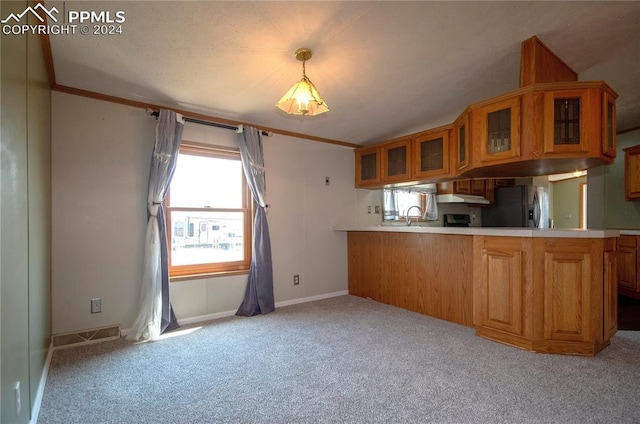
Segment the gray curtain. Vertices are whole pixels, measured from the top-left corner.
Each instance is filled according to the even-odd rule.
[[[165,331],[179,327],[170,303],[167,240],[167,234],[165,226],[165,214],[163,202],[176,166],[184,125],[182,117],[171,110],[161,110],[156,128],[156,139],[152,156],[149,178],[147,202],[148,218],[146,233],[144,266],[138,315],[127,338],[133,340],[153,340]]]
[[[265,314],[275,310],[273,288],[273,279],[272,262],[269,229],[265,210],[266,204],[266,187],[263,150],[261,134],[256,128],[240,126],[238,130],[238,141],[244,173],[257,207],[253,228],[253,252],[249,275],[243,301],[235,315],[252,316],[259,314]]]

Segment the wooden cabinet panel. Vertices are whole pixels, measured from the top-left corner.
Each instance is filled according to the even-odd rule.
[[[608,340],[615,335],[617,331],[618,299],[618,293],[616,285],[617,273],[617,256],[615,251],[604,252],[604,328],[603,340]]]
[[[603,145],[602,150],[604,155],[614,158],[616,157],[616,115],[615,98],[608,92],[604,90],[603,97],[603,116],[602,135]]]
[[[404,181],[409,181],[411,178],[411,141],[408,137],[394,142],[388,143],[382,146],[382,183]]]
[[[587,341],[590,334],[590,316],[591,260],[590,255],[583,253],[557,252],[544,252],[544,338],[550,340],[575,341]]]
[[[618,252],[619,267],[618,268],[618,287],[636,291],[637,287],[637,276],[636,272],[637,268],[637,253],[636,248],[632,248],[623,246],[620,246]]]
[[[624,295],[640,298],[640,236],[630,235],[620,235],[617,241],[618,245],[617,266],[617,286],[620,293]]]
[[[365,187],[375,185],[379,185],[381,182],[381,147],[371,147],[369,148],[355,149],[355,183],[356,187]]]
[[[384,233],[367,232],[365,233],[348,233],[348,289],[350,294],[375,300],[381,301],[382,283],[382,265],[383,261],[382,242],[381,238]]]
[[[624,172],[625,178],[625,196],[627,200],[640,200],[640,145],[635,146],[624,149],[625,155],[625,168]]]
[[[422,179],[432,177],[443,177],[449,174],[450,156],[449,154],[450,150],[450,129],[433,132],[431,131],[419,134],[414,137],[412,149],[413,153],[413,179]]]
[[[545,154],[568,153],[578,153],[585,154],[591,151],[601,152],[602,118],[600,114],[601,106],[599,102],[600,96],[600,90],[590,89],[576,89],[574,90],[560,90],[548,91],[544,93],[544,139],[543,150]]]
[[[467,108],[454,123],[454,141],[455,169],[458,171],[462,170],[468,166],[470,161],[471,142],[470,137],[471,133],[470,128],[470,112]]]
[[[362,232],[348,232],[348,241],[349,293],[418,312],[427,315],[468,326],[472,326],[472,258],[473,250],[472,237],[450,235]]]
[[[481,321],[480,325],[522,336],[523,324],[523,313],[524,309],[522,292],[523,286],[522,253],[519,246],[509,248],[503,241],[497,241],[500,246],[490,247],[484,247],[481,252],[482,270],[480,300]]]
[[[477,141],[480,152],[480,162],[489,162],[520,157],[520,128],[521,124],[520,107],[520,95],[513,96],[481,107],[472,111],[473,116],[473,139]]]

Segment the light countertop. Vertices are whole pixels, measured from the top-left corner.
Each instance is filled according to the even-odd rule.
[[[464,235],[491,236],[520,237],[568,238],[606,238],[617,237],[621,234],[627,234],[622,230],[616,230],[608,229],[604,230],[578,229],[547,229],[525,228],[501,227],[452,227],[391,225],[377,225],[361,226],[339,225],[334,227],[334,231],[363,231],[414,233],[437,234]],[[640,234],[640,230],[635,232]]]
[[[640,235],[640,230],[623,229],[619,229],[621,230],[618,230],[621,235]]]

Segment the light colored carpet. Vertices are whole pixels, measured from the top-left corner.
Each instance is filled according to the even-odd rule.
[[[228,318],[209,322],[190,333],[150,343],[134,344],[122,340],[54,351],[38,423],[474,423],[640,423],[640,332],[619,332],[607,348],[594,358],[536,354],[475,337],[473,329],[352,296],[344,296],[281,308],[266,316]]]

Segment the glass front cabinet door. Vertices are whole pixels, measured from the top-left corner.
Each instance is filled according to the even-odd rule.
[[[470,135],[469,117],[470,113],[468,109],[455,121],[453,131],[455,151],[454,153],[455,157],[455,167],[457,171],[459,171],[465,168],[469,165],[470,141],[469,139]]]
[[[355,150],[355,170],[356,174],[355,179],[355,183],[356,187],[363,187],[379,185],[381,181],[381,147],[372,147],[370,148],[360,148]]]
[[[383,183],[398,181],[405,181],[411,178],[411,138],[404,138],[386,144],[382,146],[382,179]]]
[[[478,126],[477,134],[480,144],[480,157],[482,162],[486,162],[518,157],[520,156],[520,96],[514,97],[499,101],[480,107],[474,111],[478,116],[477,122]]]
[[[421,179],[433,177],[445,177],[449,172],[449,140],[450,128],[437,131],[432,131],[420,133],[415,136],[413,140],[413,175],[414,179]]]
[[[589,140],[592,135],[587,124],[591,109],[591,98],[589,90],[558,90],[544,93],[544,123],[545,127],[544,142],[544,153],[589,152]]]

